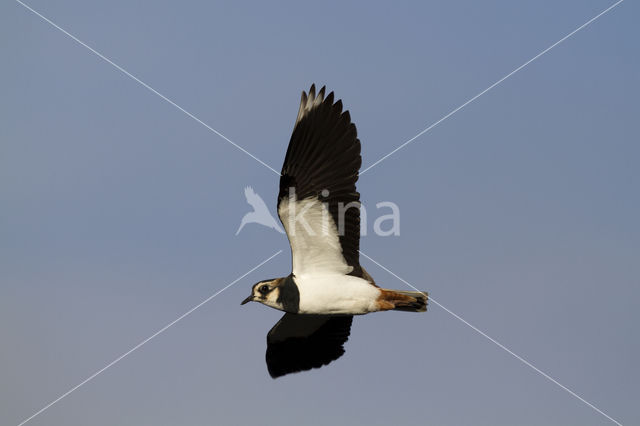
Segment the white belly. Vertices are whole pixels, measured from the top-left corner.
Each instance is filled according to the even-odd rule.
[[[347,275],[337,274],[318,275],[314,274],[294,278],[300,294],[299,313],[306,314],[363,314],[378,310],[376,301],[380,293],[379,289],[364,279]]]

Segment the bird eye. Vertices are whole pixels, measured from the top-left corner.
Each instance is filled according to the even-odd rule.
[[[264,285],[259,288],[259,291],[261,294],[265,294],[269,292],[269,287],[268,285]]]

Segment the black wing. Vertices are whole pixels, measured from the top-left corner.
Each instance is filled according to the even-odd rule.
[[[288,374],[322,367],[337,359],[344,354],[343,344],[348,340],[353,317],[345,316],[301,315],[286,313],[281,319],[269,332],[267,336],[267,343],[266,360],[268,371],[272,378],[280,377]]]
[[[278,213],[287,233],[292,246],[294,261],[294,274],[296,265],[306,264],[303,259],[295,260],[296,254],[300,257],[317,258],[316,254],[304,253],[304,248],[327,245],[327,240],[308,238],[296,246],[289,223],[284,201],[288,201],[291,190],[295,191],[296,201],[308,199],[317,200],[328,205],[330,215],[337,229],[341,254],[349,268],[352,275],[362,276],[359,260],[360,222],[360,195],[356,190],[356,183],[361,163],[361,147],[355,126],[351,121],[348,110],[343,112],[341,99],[334,103],[334,95],[332,91],[325,99],[323,87],[316,96],[315,85],[311,85],[309,95],[303,92],[298,116],[287,151],[281,174],[278,202]],[[334,259],[325,259],[326,264],[332,263]],[[344,210],[340,219],[341,205]]]

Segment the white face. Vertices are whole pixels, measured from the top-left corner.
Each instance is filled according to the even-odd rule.
[[[280,293],[279,285],[281,280],[279,277],[278,279],[262,281],[254,285],[252,289],[252,296],[247,300],[258,302],[276,309],[283,310],[282,304],[277,301]]]

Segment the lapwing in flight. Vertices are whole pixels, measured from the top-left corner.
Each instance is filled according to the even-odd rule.
[[[388,310],[422,312],[426,310],[428,296],[426,292],[391,290],[380,288],[359,262],[360,218],[360,194],[355,190],[361,164],[361,145],[348,111],[343,111],[341,99],[334,103],[333,91],[325,97],[325,86],[317,94],[313,84],[308,93],[303,92],[298,114],[286,154],[281,174],[277,211],[290,243],[292,255],[292,272],[286,277],[264,280],[255,284],[250,295],[241,304],[254,301],[285,312],[283,316],[268,333],[266,359],[268,370],[273,378],[326,365],[340,357],[344,352],[343,345],[349,337],[353,316]]]

